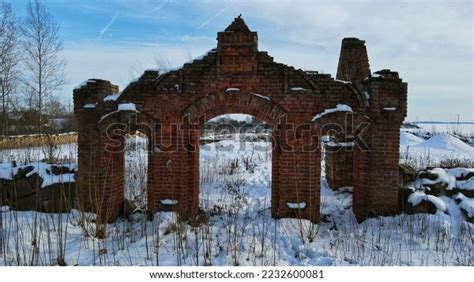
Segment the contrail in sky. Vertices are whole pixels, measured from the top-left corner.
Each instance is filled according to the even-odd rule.
[[[167,0],[163,1],[159,1],[159,4],[149,12],[154,13],[162,9],[169,1],[170,0]]]
[[[213,16],[211,17],[198,27],[195,29],[198,30],[205,26],[206,25],[212,20],[218,16],[225,10],[230,6],[226,6]]]
[[[114,23],[118,17],[118,12],[116,11],[114,15],[108,23],[100,30],[98,38],[101,39],[102,37],[107,31]]]

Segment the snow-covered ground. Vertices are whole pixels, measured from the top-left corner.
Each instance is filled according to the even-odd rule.
[[[457,134],[467,136],[473,136],[474,138],[474,123],[459,123],[459,124],[455,122],[449,123],[439,123],[434,122],[430,123],[416,123],[416,125],[426,132],[437,133],[442,133]]]
[[[452,198],[440,197],[450,213],[422,214],[371,218],[358,225],[351,210],[352,198],[349,187],[334,191],[329,188],[323,174],[321,180],[321,224],[313,224],[306,220],[292,219],[273,220],[270,215],[271,175],[271,157],[270,144],[264,141],[250,142],[236,139],[202,145],[200,153],[201,181],[200,205],[204,212],[199,227],[193,226],[179,220],[174,213],[157,213],[150,222],[144,214],[135,214],[128,220],[120,220],[105,227],[105,236],[94,236],[99,233],[91,215],[76,211],[66,214],[46,214],[42,213],[9,211],[7,207],[2,207],[4,246],[5,253],[0,254],[0,265],[53,265],[57,264],[78,265],[350,265],[474,265],[474,225],[464,221],[461,209]],[[402,132],[401,139],[401,152],[408,148],[409,155],[426,151],[440,159],[453,155],[474,158],[474,151],[449,137],[442,135],[432,140],[422,140]],[[142,139],[137,138],[130,142],[127,156],[127,173],[128,198],[144,203],[143,191],[146,186],[146,145]]]
[[[50,157],[57,159],[61,162],[76,162],[77,150],[77,143],[72,143],[70,144],[65,144],[59,145],[52,147],[34,147],[26,148],[10,149],[6,149],[0,150],[0,162],[3,163],[8,162],[15,161],[19,164],[27,164],[49,158]]]
[[[450,161],[448,160],[465,162],[474,164],[474,147],[449,134],[444,133],[434,135],[426,140],[410,132],[402,131],[400,137],[400,158],[402,163],[407,163],[418,169],[429,167],[440,166],[440,163]]]

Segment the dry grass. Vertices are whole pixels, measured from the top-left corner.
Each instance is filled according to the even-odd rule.
[[[77,142],[77,133],[73,132],[69,132],[71,133],[47,135],[49,134],[20,135],[16,136],[0,136],[0,149],[9,149],[24,148],[37,147],[66,144],[75,143]]]

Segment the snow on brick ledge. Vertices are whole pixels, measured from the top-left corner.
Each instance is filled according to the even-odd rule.
[[[304,209],[306,206],[306,202],[301,202],[297,203],[293,202],[287,202],[287,206],[291,209]]]
[[[107,96],[102,100],[104,101],[115,101],[120,97],[121,93],[119,92],[120,93],[115,93]]]
[[[337,82],[340,82],[346,84],[352,84],[352,82],[350,81],[341,80],[337,79],[333,79]]]
[[[350,106],[343,104],[338,104],[337,103],[336,108],[326,109],[321,113],[318,114],[313,117],[312,121],[319,119],[325,115],[336,112],[352,112],[352,108]]]
[[[87,85],[87,83],[96,83],[96,81],[95,80],[89,79],[90,80],[86,80],[82,82],[74,88],[75,90]]]
[[[302,87],[293,87],[288,90],[292,91],[306,91],[306,89]]]
[[[355,145],[354,142],[336,142],[332,140],[329,141],[325,144],[330,147],[353,147]]]
[[[118,107],[117,111],[110,112],[101,117],[101,118],[99,121],[99,123],[103,121],[106,118],[112,115],[121,111],[131,111],[138,112],[136,109],[136,105],[133,103],[121,103],[123,104],[119,104]]]
[[[122,103],[124,104],[119,104],[118,107],[118,111],[137,111],[136,108],[135,104],[133,103]]]
[[[228,88],[227,87],[226,92],[239,91],[241,90],[238,88]]]
[[[177,71],[183,69],[184,66],[187,65],[191,64],[196,61],[200,61],[202,60],[208,55],[212,53],[216,53],[217,51],[216,49],[212,49],[207,52],[201,55],[186,62],[182,65],[168,68],[152,69],[146,69],[145,72],[149,71],[158,73],[158,76],[161,76],[168,73],[173,71]],[[138,79],[135,80],[130,83],[138,81]]]
[[[161,203],[164,205],[177,205],[178,203],[178,201],[177,200],[169,199],[164,199],[160,201],[162,202]]]
[[[82,107],[88,109],[92,109],[96,107],[96,103],[88,103],[90,104],[86,104]]]
[[[260,94],[254,93],[250,93],[251,95],[259,97],[267,100],[272,100],[268,97]]]
[[[395,111],[398,109],[395,107],[384,107],[383,110],[386,111]]]

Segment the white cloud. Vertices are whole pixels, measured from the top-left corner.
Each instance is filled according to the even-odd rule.
[[[85,41],[66,45],[63,52],[63,56],[67,58],[68,63],[66,69],[71,83],[64,88],[63,97],[69,100],[72,95],[72,89],[83,81],[90,78],[98,78],[109,80],[113,83],[119,85],[122,90],[132,80],[138,76],[146,69],[153,68],[157,68],[157,61],[162,60],[168,61],[174,66],[178,66],[189,60],[190,57],[197,57],[212,48],[204,45],[194,44],[189,46],[175,45],[164,45],[148,43],[125,43],[112,45],[109,43],[105,44],[97,41]]]
[[[472,3],[468,1],[420,1],[402,2],[380,1],[291,1],[287,0],[273,1],[264,0],[246,1],[200,1],[187,4],[163,1],[124,1],[120,2],[120,15],[139,21],[164,21],[178,25],[183,24],[182,9],[192,10],[194,17],[187,20],[200,30],[189,30],[187,34],[168,38],[170,42],[179,42],[178,45],[138,44],[109,44],[90,43],[67,47],[65,51],[71,79],[76,82],[91,77],[103,77],[124,86],[131,78],[132,66],[154,67],[154,58],[160,56],[171,61],[172,65],[178,65],[216,45],[215,34],[231,22],[234,17],[241,13],[251,29],[259,32],[259,49],[268,51],[277,61],[305,69],[311,69],[335,74],[342,37],[357,37],[366,40],[372,72],[386,67],[399,71],[402,78],[409,83],[409,119],[421,118],[447,119],[456,111],[466,119],[474,120],[472,79],[473,75],[472,28]]]

